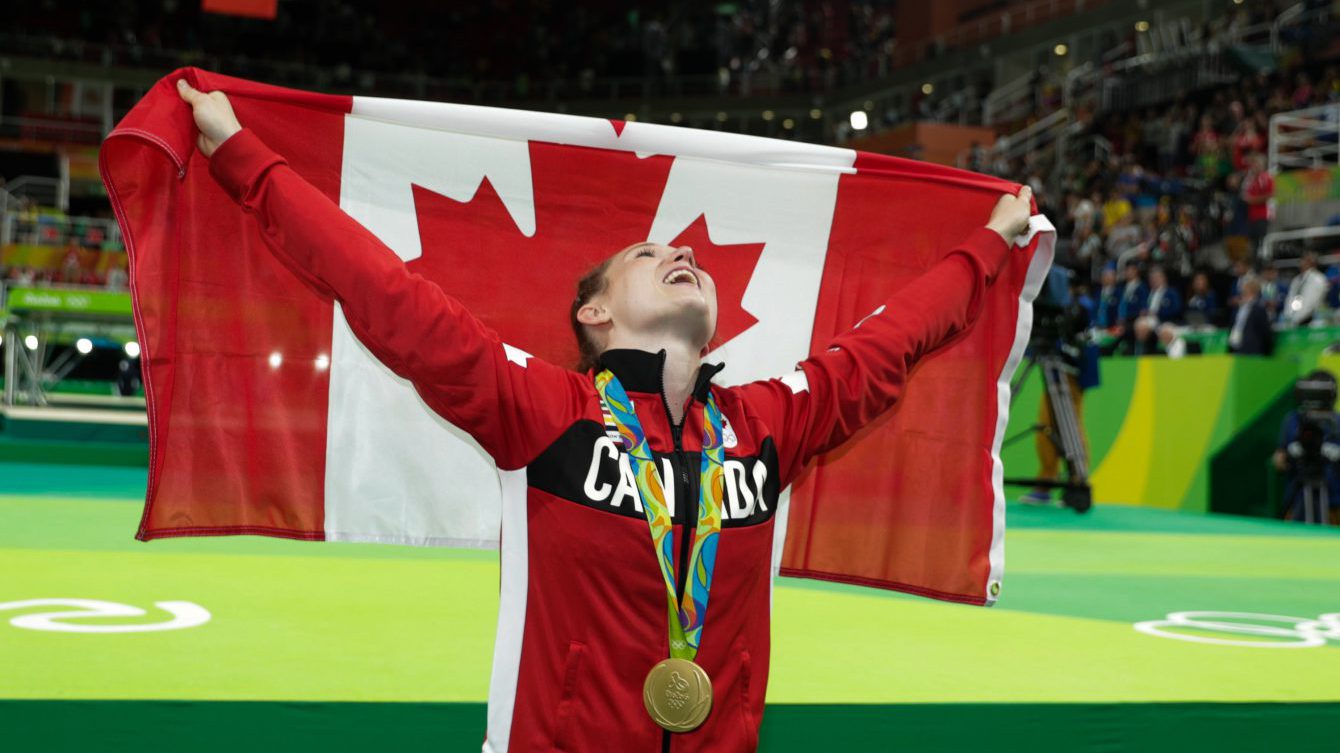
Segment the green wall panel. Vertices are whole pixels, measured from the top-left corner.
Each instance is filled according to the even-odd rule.
[[[1101,361],[1101,386],[1085,393],[1084,422],[1090,448],[1091,476],[1095,501],[1199,512],[1210,510],[1212,489],[1243,491],[1242,483],[1250,486],[1253,494],[1270,496],[1268,486],[1277,482],[1265,469],[1266,457],[1278,431],[1280,418],[1291,406],[1290,390],[1295,379],[1319,366],[1340,374],[1340,355],[1326,355],[1321,351],[1336,338],[1333,330],[1289,333],[1276,357],[1261,358],[1208,355],[1172,360],[1163,357],[1107,358]],[[1007,436],[1012,438],[1036,423],[1043,392],[1041,375],[1035,372],[1025,381],[1012,407]],[[1006,477],[1033,477],[1039,470],[1034,441],[1030,436],[1003,448]],[[1268,505],[1228,500],[1224,509],[1265,511]],[[1213,465],[1212,460],[1226,451],[1232,459]],[[1214,473],[1224,474],[1217,485],[1211,483]]]

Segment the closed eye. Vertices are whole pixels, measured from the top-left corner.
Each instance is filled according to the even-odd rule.
[[[643,248],[637,252],[636,257],[649,256],[654,256],[655,254],[653,249],[649,248]]]

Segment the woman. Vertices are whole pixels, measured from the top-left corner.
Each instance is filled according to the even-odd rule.
[[[987,226],[821,354],[784,378],[724,389],[710,383],[719,366],[700,364],[717,324],[715,284],[688,248],[634,242],[581,279],[570,316],[587,368],[582,374],[536,360],[505,344],[437,286],[408,271],[399,258],[238,123],[224,94],[200,92],[179,81],[180,96],[193,107],[200,149],[222,189],[257,219],[271,252],[312,287],[339,300],[349,326],[381,361],[413,383],[428,405],[475,438],[501,469],[504,494],[500,611],[484,751],[742,752],[756,749],[767,678],[771,563],[778,496],[811,457],[836,445],[891,406],[902,393],[912,364],[971,325],[981,310],[986,288],[1009,258],[1010,241],[1029,223],[1030,191],[1000,198]]]

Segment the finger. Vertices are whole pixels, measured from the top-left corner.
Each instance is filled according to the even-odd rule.
[[[194,105],[198,99],[203,93],[195,89],[184,79],[179,79],[177,83],[177,88],[179,93],[184,100]]]

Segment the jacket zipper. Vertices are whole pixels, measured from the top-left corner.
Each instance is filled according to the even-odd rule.
[[[667,422],[671,429],[674,448],[672,464],[677,471],[676,487],[676,499],[683,500],[684,522],[680,537],[679,553],[676,571],[676,599],[677,603],[681,600],[686,586],[688,570],[687,560],[690,554],[690,531],[696,529],[696,525],[691,530],[690,522],[696,523],[698,503],[697,495],[692,493],[687,467],[687,462],[682,444],[682,433],[684,421],[692,404],[692,397],[688,400],[680,422],[676,423],[671,412],[664,385],[664,373],[665,355],[663,350],[661,356],[661,384],[660,395]],[[662,753],[671,753],[672,732],[663,729],[661,749]]]
[[[672,463],[677,472],[676,487],[676,499],[683,500],[684,516],[683,529],[680,540],[677,574],[676,600],[682,599],[686,586],[688,566],[686,561],[690,552],[690,532],[696,530],[696,522],[698,511],[698,501],[697,496],[690,487],[690,480],[687,469],[687,460],[682,443],[683,418],[677,425],[670,411],[668,401],[662,384],[661,396],[668,423],[671,427],[674,449]]]

